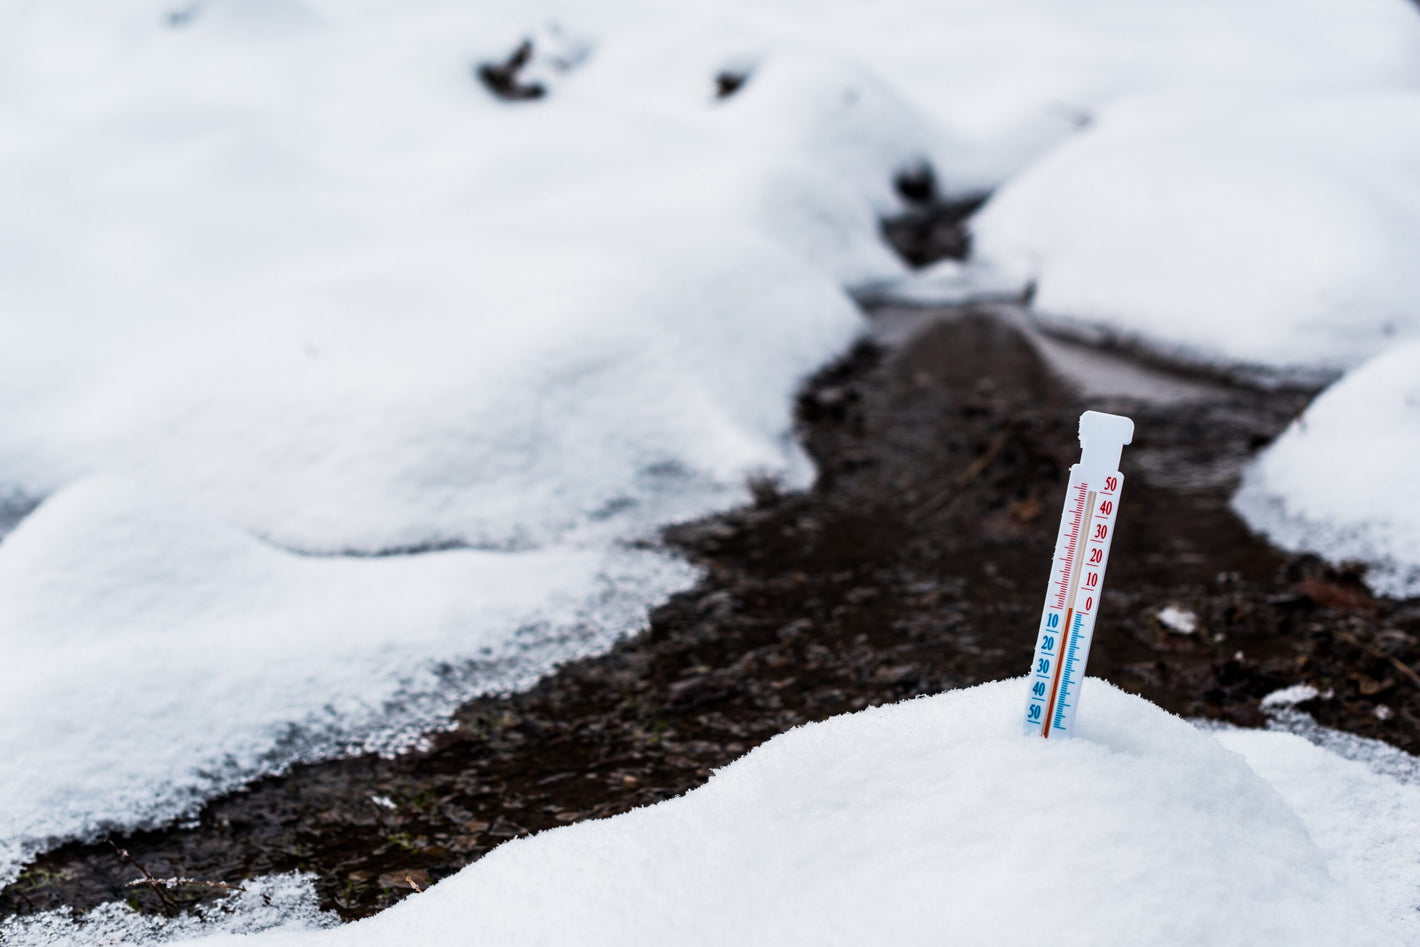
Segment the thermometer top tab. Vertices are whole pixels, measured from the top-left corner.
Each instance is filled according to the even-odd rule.
[[[1095,411],[1086,411],[1080,416],[1078,433],[1082,454],[1078,467],[1087,475],[1104,476],[1118,471],[1123,446],[1132,443],[1134,424],[1131,418]]]

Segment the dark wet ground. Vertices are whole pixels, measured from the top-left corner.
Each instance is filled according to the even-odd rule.
[[[364,916],[461,867],[508,838],[667,799],[701,783],[717,768],[788,727],[875,704],[1022,673],[1030,658],[1068,466],[1078,457],[1075,426],[1083,407],[1129,414],[1138,433],[1122,464],[1127,480],[1090,670],[1181,714],[1259,725],[1259,698],[1279,688],[1304,681],[1331,695],[1303,705],[1323,723],[1420,751],[1420,604],[1372,599],[1356,577],[1279,553],[1249,534],[1226,506],[1241,465],[1306,403],[1309,392],[1249,388],[1114,365],[1114,380],[1084,400],[1049,369],[1015,312],[933,314],[890,310],[877,316],[882,341],[866,343],[808,384],[797,406],[801,435],[823,474],[812,492],[783,496],[762,485],[757,506],[670,530],[667,539],[707,571],[705,582],[653,612],[650,630],[603,656],[569,665],[525,694],[474,701],[430,749],[391,760],[368,757],[304,766],[208,804],[196,824],[113,839],[151,874],[236,883],[253,875],[293,870],[313,871],[323,903],[348,918]],[[125,886],[140,873],[107,843],[67,845],[42,857],[0,896],[3,914],[127,898],[149,910],[162,908],[152,891]],[[1172,633],[1156,617],[1170,603],[1198,614],[1195,634]],[[1094,356],[1056,345],[1052,357],[1061,366]],[[214,892],[195,885],[172,893],[178,903]]]

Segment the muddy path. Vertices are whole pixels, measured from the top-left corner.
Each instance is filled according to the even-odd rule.
[[[261,873],[313,871],[324,904],[348,918],[368,915],[477,858],[508,838],[663,800],[702,783],[718,767],[789,727],[855,709],[1020,673],[1029,662],[1068,465],[1078,456],[1075,422],[1085,406],[1132,415],[1137,442],[1125,452],[1123,505],[1090,670],[1181,714],[1257,725],[1260,697],[1303,680],[1325,693],[1304,706],[1323,723],[1420,750],[1420,602],[1373,600],[1355,576],[1277,552],[1250,534],[1226,506],[1243,461],[1277,434],[1310,397],[1308,392],[1256,389],[1155,371],[1039,337],[1011,310],[952,312],[886,310],[875,314],[875,336],[808,383],[798,404],[799,433],[822,473],[813,491],[785,496],[761,484],[754,507],[672,529],[665,538],[706,570],[704,582],[653,611],[649,630],[600,657],[570,664],[526,693],[473,701],[427,750],[391,760],[368,757],[301,766],[208,804],[192,824],[113,838],[131,862],[105,842],[66,845],[41,857],[0,896],[4,915],[125,898],[147,910],[170,910],[215,891],[199,885],[174,890],[165,906],[149,889],[128,887],[141,865],[156,876],[234,883]],[[1198,629],[1181,635],[1157,619],[1168,604],[1196,613]],[[1095,387],[1082,391],[1065,377],[1089,363]]]

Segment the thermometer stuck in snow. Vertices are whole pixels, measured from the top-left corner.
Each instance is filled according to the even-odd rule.
[[[1082,451],[1080,462],[1072,466],[1047,594],[1029,678],[1030,691],[1025,718],[1026,732],[1048,738],[1071,735],[1102,590],[1123,479],[1118,469],[1123,446],[1132,442],[1134,424],[1130,418],[1087,410],[1080,418],[1079,435]]]

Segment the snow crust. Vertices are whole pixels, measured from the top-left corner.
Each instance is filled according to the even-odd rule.
[[[1101,681],[1089,680],[1076,740],[1049,742],[1024,738],[1015,720],[1024,684],[1010,680],[842,716],[780,735],[719,772],[703,787],[669,802],[508,842],[465,870],[375,917],[331,930],[279,929],[249,937],[213,936],[193,943],[261,947],[469,942],[500,944],[937,943],[1003,943],[1042,935],[1064,944],[1399,944],[1420,936],[1420,869],[1414,863],[1420,787],[1280,732],[1201,730]]]
[[[314,931],[337,923],[335,916],[319,911],[312,875],[287,874],[254,879],[245,883],[242,891],[212,904],[201,906],[176,918],[137,914],[127,904],[116,902],[105,903],[77,917],[67,910],[45,912],[40,915],[10,918],[0,924],[0,941],[11,947],[78,947],[168,943],[221,934],[245,935],[279,927],[283,932]]]
[[[1316,552],[1331,562],[1361,561],[1370,565],[1364,580],[1377,593],[1400,597],[1420,595],[1420,505],[1415,494],[1420,481],[1420,341],[1393,348],[1343,378],[1319,396],[1249,468],[1233,505],[1252,526],[1283,548]]]
[[[7,760],[0,786],[0,856],[13,865],[51,841],[89,836],[139,818],[173,818],[258,772],[278,770],[293,760],[350,751],[392,751],[406,746],[478,687],[528,685],[553,662],[598,650],[643,620],[645,600],[665,595],[689,581],[691,569],[654,552],[621,548],[556,546],[513,553],[464,549],[388,558],[321,558],[296,555],[119,480],[91,478],[66,488],[47,501],[0,544],[0,727],[0,752]]]

